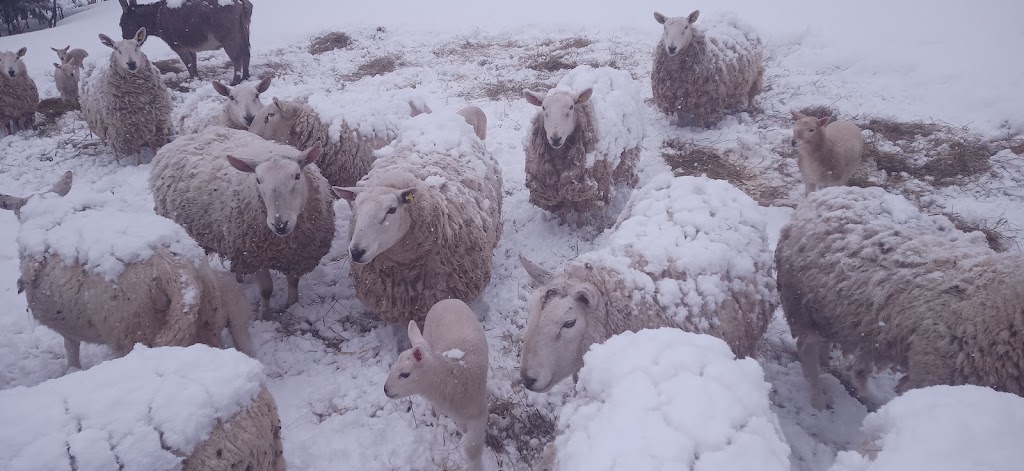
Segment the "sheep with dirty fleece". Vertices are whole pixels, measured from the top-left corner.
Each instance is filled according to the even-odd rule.
[[[676,116],[676,125],[706,127],[715,125],[727,114],[755,108],[754,98],[763,90],[764,60],[764,46],[759,36],[750,26],[743,23],[734,15],[717,18],[703,28],[694,25],[700,15],[698,10],[685,17],[669,17],[657,12],[653,13],[656,21],[664,26],[662,37],[655,50],[651,78],[654,102],[658,109],[665,113]]]
[[[867,439],[855,449],[840,452],[829,471],[903,471],[909,469],[924,469],[936,471],[981,470],[1017,470],[1024,461],[1024,450],[1019,445],[1019,439],[1024,433],[1024,398],[979,386],[963,385],[959,386],[934,386],[910,391],[886,404],[878,411],[870,414],[864,419],[862,430]]]
[[[160,77],[160,73],[150,62],[140,48],[148,37],[145,28],[140,28],[133,38],[115,42],[103,33],[99,35],[100,42],[112,49],[108,64],[98,63],[84,76],[81,86],[81,103],[82,113],[91,131],[111,146],[116,155],[135,155],[138,163],[142,163],[141,149],[145,145],[155,152],[172,138],[173,130],[170,115],[172,108],[170,93]]]
[[[322,155],[319,144],[301,152],[292,147],[265,140],[249,132],[214,126],[196,134],[180,136],[156,153],[149,181],[154,195],[156,212],[178,223],[208,252],[215,252],[231,262],[231,270],[240,280],[243,275],[254,274],[261,293],[260,317],[269,320],[273,285],[269,270],[275,270],[287,275],[288,290],[287,307],[298,301],[298,283],[301,276],[313,270],[330,248],[334,234],[334,203],[329,186],[314,163]]]
[[[79,90],[80,68],[70,63],[53,63],[55,68],[54,73],[55,83],[63,101],[67,104],[75,106],[79,106]]]
[[[228,325],[237,348],[250,356],[254,353],[249,331],[251,309],[241,290],[226,273],[213,273],[201,249],[173,222],[153,214],[134,211],[107,194],[69,194],[73,176],[68,172],[49,190],[58,196],[44,194],[26,198],[0,194],[0,207],[15,211],[21,224],[17,240],[21,259],[18,292],[25,292],[28,307],[35,319],[64,338],[69,368],[82,368],[79,355],[81,341],[107,345],[118,355],[125,355],[137,342],[152,346],[185,346],[200,342],[220,347],[220,333]]]
[[[240,130],[247,130],[264,105],[260,96],[268,90],[272,79],[268,77],[258,82],[244,82],[234,87],[225,85],[217,81],[211,81],[211,87],[203,87],[187,96],[183,105],[175,108],[172,117],[180,133],[185,134],[197,133],[211,126],[222,126]],[[224,97],[222,104],[213,98],[214,93]]]
[[[864,140],[860,128],[852,122],[843,120],[832,121],[830,117],[819,118],[792,111],[791,113],[794,120],[792,144],[798,151],[798,166],[805,185],[805,195],[822,188],[846,185],[861,163],[861,156]]]
[[[558,216],[562,224],[572,215],[578,227],[595,214],[603,216],[602,225],[614,221],[614,210],[609,208],[615,196],[626,195],[625,188],[634,188],[638,182],[636,168],[644,135],[641,115],[642,103],[639,88],[628,72],[608,67],[579,66],[562,78],[556,87],[543,94],[528,89],[523,92],[527,102],[541,108],[534,117],[523,145],[526,152],[526,186],[529,190],[531,203]]]
[[[1020,343],[1024,302],[1024,264],[1018,254],[993,252],[981,232],[962,233],[944,216],[926,216],[908,200],[879,188],[832,187],[811,193],[797,208],[791,220],[782,228],[776,254],[777,276],[784,314],[796,339],[800,361],[811,391],[811,403],[820,410],[826,406],[818,369],[827,360],[832,343],[855,358],[853,386],[862,397],[871,402],[865,381],[873,368],[897,367],[906,373],[897,384],[897,393],[932,385],[976,384],[1024,396],[1024,348]]]
[[[89,56],[88,52],[80,48],[70,49],[70,45],[60,49],[50,47],[57,55],[61,64],[70,64],[80,69],[84,67],[84,59]]]
[[[723,181],[697,177],[660,175],[634,193],[615,226],[597,242],[604,247],[576,257],[557,275],[524,258],[520,260],[536,286],[529,298],[527,329],[524,337],[520,371],[525,388],[543,393],[569,375],[575,376],[583,365],[584,354],[591,346],[617,334],[647,328],[672,327],[722,338],[740,358],[754,355],[778,302],[765,219],[758,205],[747,194]]]
[[[430,113],[430,109],[420,100],[391,96],[373,100],[374,107],[365,107],[366,96],[359,94],[336,94],[328,95],[314,95],[308,98],[308,104],[280,100],[276,97],[257,114],[249,130],[264,138],[305,150],[319,141],[323,147],[324,156],[318,165],[322,173],[332,186],[352,186],[368,173],[375,159],[374,152],[389,144],[397,135],[399,123],[405,119],[424,113]],[[349,111],[339,115],[344,109]]]
[[[263,383],[267,381],[259,362],[237,352],[204,346],[149,348],[139,345],[126,356],[96,366],[85,371],[50,380],[34,386],[0,390],[0,422],[19,425],[0,431],[0,468],[7,470],[106,470],[119,469],[127,471],[225,471],[247,469],[253,471],[285,471],[277,404]]]
[[[35,122],[35,114],[39,101],[39,95],[37,87],[34,81],[28,74],[22,58],[27,54],[27,48],[23,47],[16,52],[5,51],[0,53],[0,126],[9,134],[16,130],[24,130],[32,128]]]
[[[475,313],[462,301],[450,299],[437,302],[427,313],[422,335],[414,320],[408,322],[408,335],[413,347],[401,353],[390,372],[384,387],[385,395],[394,400],[418,394],[427,399],[436,410],[452,418],[464,436],[463,449],[471,471],[481,471],[483,467],[483,455],[488,415],[487,377],[488,373],[488,348],[485,333]]]
[[[479,109],[462,113],[423,114],[405,122],[397,140],[381,150],[369,173],[354,187],[333,187],[335,195],[350,202],[353,208],[350,235],[351,274],[358,299],[382,319],[396,327],[400,350],[406,339],[400,327],[410,320],[421,321],[429,308],[443,299],[457,299],[470,303],[480,297],[491,278],[493,251],[501,238],[502,182],[501,168],[465,117],[484,113]]]
[[[556,438],[545,450],[547,464],[540,469],[561,471],[704,470],[739,470],[790,471],[790,450],[770,400],[772,388],[757,361],[752,358],[737,359],[722,339],[667,328],[621,333],[586,353],[576,395],[560,410]]]

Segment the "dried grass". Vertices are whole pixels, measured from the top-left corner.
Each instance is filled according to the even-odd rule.
[[[537,81],[529,82],[513,79],[502,79],[497,81],[484,84],[472,94],[474,98],[485,97],[491,100],[505,99],[514,101],[522,97],[523,89],[542,90],[551,86],[546,83]]]
[[[797,111],[807,116],[811,116],[819,118],[826,117],[826,116],[832,118],[833,120],[837,118],[838,114],[836,110],[828,106],[820,105],[807,107],[806,107]]]
[[[928,138],[940,131],[944,130],[944,126],[936,123],[912,122],[900,122],[886,119],[874,118],[861,125],[862,129],[869,130],[880,135],[886,139],[895,143],[902,142],[911,142],[923,138]]]
[[[969,221],[960,214],[953,212],[941,212],[941,214],[949,219],[957,229],[967,233],[979,231],[985,234],[987,242],[992,249],[997,252],[1005,252],[1015,245],[1015,237],[1007,234],[1014,234],[1017,232],[1005,217],[1001,217],[997,219],[993,220],[988,219],[982,220]]]
[[[437,57],[444,57],[455,56],[468,59],[470,58],[483,56],[494,49],[505,50],[521,48],[523,44],[513,39],[488,40],[482,41],[467,39],[460,39],[437,47],[431,52]]]
[[[544,415],[536,408],[527,404],[520,397],[512,396],[504,398],[496,398],[491,401],[488,411],[492,418],[488,422],[488,429],[486,439],[486,445],[498,454],[505,453],[507,446],[512,445],[526,464],[531,465],[542,453],[545,445],[553,440],[555,431],[555,424],[554,420]]]
[[[353,42],[350,36],[343,32],[337,31],[333,31],[314,38],[310,42],[309,53],[313,55],[318,55],[335,50],[349,47]]]
[[[155,61],[152,64],[157,68],[161,75],[172,73],[182,73],[187,72],[185,66],[180,59],[164,59]]]
[[[393,54],[376,57],[369,60],[358,66],[357,71],[342,78],[347,81],[355,81],[365,77],[369,77],[383,75],[394,72],[401,65],[400,61],[400,56]]]
[[[705,175],[709,178],[727,181],[742,190],[760,204],[766,206],[775,205],[788,196],[788,191],[784,185],[770,184],[761,179],[759,174],[741,163],[723,156],[714,148],[676,139],[669,139],[663,143],[662,157],[677,176],[686,175],[696,176]]]
[[[37,126],[50,126],[55,125],[59,118],[69,111],[81,109],[78,106],[64,102],[61,98],[56,97],[42,99],[37,106],[37,112],[43,114],[43,120]]]

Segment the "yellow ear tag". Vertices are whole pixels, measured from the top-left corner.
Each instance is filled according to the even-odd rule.
[[[405,201],[410,204],[414,203],[414,194],[409,193],[405,198]]]

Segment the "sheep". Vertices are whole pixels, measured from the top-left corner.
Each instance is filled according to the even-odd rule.
[[[0,53],[0,125],[9,134],[13,133],[16,128],[22,130],[28,129],[34,126],[36,109],[39,102],[38,90],[34,81],[28,74],[22,58],[27,54],[27,47],[22,47],[15,53],[5,51]]]
[[[282,101],[275,97],[272,102],[263,107],[249,127],[250,131],[268,140],[293,146],[301,150],[307,149],[316,142],[321,142],[324,148],[325,157],[318,164],[324,176],[332,186],[353,186],[369,171],[374,159],[374,152],[388,144],[394,136],[382,134],[365,135],[345,122],[340,123],[339,139],[332,139],[328,125],[321,121],[320,115],[310,105],[289,101]],[[411,116],[431,112],[428,107],[409,102]]]
[[[658,109],[665,113],[676,115],[676,123],[679,127],[690,125],[706,127],[716,124],[728,113],[755,108],[754,99],[763,90],[764,58],[763,43],[754,30],[734,17],[728,17],[712,25],[705,31],[693,26],[700,14],[698,9],[686,17],[669,17],[657,12],[653,13],[657,22],[664,25],[662,37],[655,50],[651,78],[654,102]]]
[[[897,393],[932,385],[978,385],[1024,396],[1024,352],[1018,339],[1023,335],[1021,308],[1024,304],[1024,274],[1020,256],[991,251],[982,232],[962,233],[944,216],[926,216],[908,200],[879,188],[831,187],[811,193],[797,208],[791,220],[782,229],[775,254],[778,285],[785,316],[793,334],[814,407],[821,410],[827,405],[819,378],[819,366],[827,361],[831,343],[855,357],[853,388],[863,399],[868,374],[873,367],[896,367],[907,373],[897,384]]]
[[[583,364],[583,356],[592,344],[601,343],[616,334],[648,328],[675,327],[689,332],[710,334],[725,341],[739,358],[754,355],[778,302],[765,219],[758,205],[745,193],[725,182],[700,177],[660,175],[634,193],[615,226],[607,233],[607,246],[572,259],[560,274],[554,274],[522,256],[520,261],[536,287],[529,298],[527,328],[523,342],[520,373],[524,388],[543,393],[571,374],[575,378]]]
[[[79,354],[81,342],[105,344],[121,357],[137,343],[153,346],[185,346],[200,342],[220,347],[220,333],[228,324],[237,349],[251,356],[254,348],[248,331],[249,305],[239,287],[225,282],[225,274],[213,272],[198,246],[179,228],[170,221],[151,214],[130,212],[114,206],[108,197],[94,194],[64,199],[71,189],[72,174],[68,171],[51,189],[59,198],[0,196],[0,207],[14,211],[21,223],[18,239],[20,258],[19,293],[25,292],[28,307],[34,318],[63,337],[69,368],[82,368]]]
[[[860,128],[852,122],[842,120],[830,121],[830,117],[819,118],[808,116],[796,111],[791,111],[794,121],[792,146],[798,149],[798,166],[805,185],[805,195],[821,188],[846,185],[861,163],[861,156],[864,140]]]
[[[394,400],[417,394],[427,399],[436,410],[452,418],[464,436],[463,449],[469,463],[468,470],[479,471],[483,469],[483,453],[488,415],[487,379],[488,371],[488,347],[484,331],[475,313],[464,302],[454,299],[438,301],[426,314],[424,329],[422,335],[415,321],[408,321],[408,334],[413,348],[403,351],[390,371],[384,386],[385,395]]]
[[[350,274],[354,281],[357,297],[383,320],[395,327],[400,351],[406,340],[398,326],[410,320],[421,321],[427,309],[439,301],[450,298],[470,302],[479,298],[491,277],[493,251],[501,237],[502,169],[477,135],[484,132],[473,129],[467,116],[482,116],[483,112],[474,106],[454,114],[423,114],[405,122],[397,141],[380,151],[369,173],[354,187],[332,187],[335,196],[349,201],[352,208],[349,252],[352,263]]]
[[[172,107],[170,94],[159,73],[140,49],[148,36],[145,28],[140,28],[134,38],[115,42],[103,33],[99,35],[100,42],[113,50],[110,56],[109,66],[95,68],[82,84],[81,97],[81,109],[90,130],[114,148],[115,156],[120,154],[135,155],[138,163],[142,163],[141,148],[145,145],[155,152],[171,138],[173,131],[170,115]]]
[[[53,63],[55,68],[54,77],[56,86],[64,102],[75,106],[79,106],[79,89],[80,69],[70,63]]]
[[[136,0],[119,0],[123,12],[119,22],[124,39],[129,39],[140,28],[146,28],[154,36],[163,39],[173,51],[179,55],[192,79],[199,79],[196,52],[224,49],[233,65],[234,71],[230,85],[235,86],[250,77],[249,66],[251,52],[250,25],[254,5],[248,0],[195,0],[186,2],[176,1],[173,5],[165,0],[147,4],[139,5]]]
[[[0,469],[13,470],[238,471],[284,471],[286,466],[281,437],[281,424],[276,401],[264,384],[267,380],[260,363],[237,352],[204,346],[149,348],[139,345],[126,356],[106,362],[82,372],[49,380],[33,386],[0,390],[0,423],[19,425],[18,433],[0,433]]]
[[[70,44],[64,48],[60,49],[50,47],[58,56],[60,64],[70,64],[80,69],[84,67],[84,59],[89,55],[87,51],[78,48],[74,49],[70,49]]]
[[[534,117],[523,145],[526,152],[526,186],[529,190],[531,203],[558,216],[562,225],[570,215],[575,217],[576,227],[583,224],[585,215],[607,209],[621,187],[634,188],[637,184],[636,164],[639,158],[643,137],[639,88],[628,72],[605,67],[580,66],[569,73],[546,95],[527,89],[523,93],[528,103],[541,108]],[[606,219],[611,219],[612,213],[605,211]]]
[[[270,300],[273,290],[270,269],[276,270],[287,275],[288,289],[287,307],[298,301],[298,283],[301,276],[313,270],[330,248],[334,234],[334,210],[331,189],[314,164],[322,153],[319,143],[302,153],[289,146],[266,141],[249,132],[214,126],[196,134],[180,136],[156,153],[149,182],[153,192],[156,213],[177,222],[208,252],[215,252],[231,262],[231,270],[240,282],[243,275],[254,273],[261,294],[260,317],[270,319]]]
[[[272,78],[268,77],[256,83],[243,83],[233,87],[225,85],[217,81],[213,81],[210,88],[201,90],[188,96],[184,105],[174,110],[174,119],[181,134],[194,134],[212,126],[222,126],[246,131],[264,105],[260,97],[270,86]],[[218,103],[210,98],[215,93],[227,98]]]

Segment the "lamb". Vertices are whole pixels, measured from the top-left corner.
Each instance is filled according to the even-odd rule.
[[[481,471],[483,467],[483,453],[488,415],[487,381],[488,369],[488,347],[484,331],[475,313],[462,301],[450,299],[437,302],[426,314],[424,329],[422,335],[415,321],[409,321],[408,334],[413,348],[403,351],[390,371],[384,386],[385,395],[393,400],[419,394],[427,399],[436,410],[452,418],[464,436],[463,449],[469,464],[468,471]]]
[[[330,188],[313,163],[321,156],[319,144],[303,152],[288,146],[266,141],[249,132],[214,126],[197,134],[180,136],[156,153],[149,182],[153,192],[156,213],[176,221],[208,252],[216,252],[231,262],[231,270],[240,282],[243,275],[254,273],[261,295],[260,314],[262,319],[270,319],[270,300],[273,290],[270,269],[287,275],[288,289],[287,307],[298,301],[298,283],[301,276],[313,270],[330,248],[334,234],[334,208]]]
[[[159,71],[151,64],[140,48],[147,38],[146,28],[140,28],[134,38],[115,42],[108,36],[100,33],[99,38],[102,43],[113,50],[108,66],[98,65],[82,84],[81,97],[82,112],[91,131],[111,145],[116,154],[135,155],[138,163],[142,163],[141,149],[145,145],[155,152],[172,137],[173,131],[170,115],[172,107],[170,93],[160,77]]]
[[[526,185],[530,192],[531,203],[558,216],[562,225],[572,215],[578,228],[590,214],[605,211],[605,222],[613,221],[613,214],[606,210],[621,187],[634,188],[638,182],[636,170],[643,138],[643,128],[639,88],[628,72],[606,67],[579,66],[565,76],[556,87],[545,95],[529,90],[523,90],[528,103],[542,108],[533,118],[529,132],[523,143],[526,154]]]
[[[56,86],[61,95],[62,100],[68,104],[79,106],[79,89],[80,69],[76,66],[70,63],[53,63],[55,68],[54,77]]]
[[[46,381],[34,386],[0,390],[0,421],[5,424],[18,424],[17,432],[8,427],[0,435],[0,469],[13,470],[235,471],[284,471],[286,466],[281,439],[281,424],[274,398],[263,384],[267,381],[259,362],[237,352],[204,346],[148,348],[140,345],[126,356],[103,363],[83,372]]]
[[[50,47],[59,56],[60,63],[65,64],[70,64],[80,69],[84,67],[84,59],[89,55],[87,51],[78,48],[74,49],[70,49],[70,44],[64,48],[60,49]]]
[[[321,121],[320,115],[310,105],[289,101],[281,101],[275,96],[272,103],[264,106],[248,129],[265,139],[293,146],[303,151],[317,142],[322,142],[325,155],[319,165],[324,176],[332,186],[352,186],[369,171],[374,159],[374,152],[384,147],[395,137],[389,133],[363,133],[346,122],[331,126]],[[411,117],[422,113],[430,113],[429,107],[408,103]],[[335,138],[335,126],[339,129]]]
[[[798,149],[798,166],[805,185],[805,195],[821,188],[846,185],[861,163],[861,154],[864,141],[860,128],[852,122],[842,120],[830,121],[830,117],[819,118],[808,116],[796,111],[791,111],[794,122],[792,145]]]
[[[606,233],[606,246],[573,259],[560,274],[554,274],[521,256],[523,266],[537,287],[530,296],[528,323],[523,342],[520,374],[525,388],[544,393],[567,376],[576,375],[583,365],[584,352],[616,334],[648,328],[673,327],[689,332],[709,334],[725,341],[737,357],[754,356],[778,302],[765,219],[756,203],[742,191],[725,182],[699,177],[660,175],[634,193],[614,227]]]
[[[271,78],[267,77],[257,83],[244,83],[231,87],[214,80],[209,89],[200,90],[188,96],[183,106],[177,108],[173,113],[180,132],[184,134],[194,134],[212,126],[222,126],[246,131],[264,105],[259,95],[266,92],[271,83]],[[211,91],[227,98],[222,104],[210,99],[212,95]]]
[[[79,353],[81,342],[106,344],[118,355],[124,355],[137,343],[153,346],[185,346],[200,342],[220,347],[220,333],[228,324],[237,349],[253,356],[252,342],[248,331],[249,305],[239,287],[226,281],[226,274],[213,272],[199,247],[173,222],[155,215],[124,210],[109,195],[93,194],[64,197],[71,190],[72,176],[68,171],[51,189],[59,198],[0,196],[0,207],[14,211],[21,223],[18,241],[21,262],[18,292],[25,292],[29,309],[36,320],[64,337],[69,368],[82,368]]]
[[[686,17],[669,17],[657,12],[653,13],[657,22],[664,25],[663,35],[655,50],[651,79],[654,102],[658,109],[667,114],[676,114],[676,125],[707,127],[718,123],[728,113],[755,108],[754,99],[763,90],[764,48],[761,39],[753,29],[731,15],[709,26],[706,31],[693,26],[700,14],[698,9]]]
[[[349,201],[352,207],[349,251],[352,263],[350,274],[354,281],[357,297],[383,320],[395,326],[400,348],[406,342],[398,326],[410,320],[421,321],[429,307],[444,299],[458,299],[468,303],[478,299],[491,279],[493,251],[501,237],[502,169],[464,117],[484,115],[477,107],[470,107],[455,114],[423,114],[407,121],[395,143],[381,150],[369,173],[354,187],[332,187],[335,196]]]
[[[944,216],[925,216],[910,201],[879,188],[832,187],[814,192],[798,206],[791,221],[782,228],[776,253],[777,277],[785,316],[797,341],[799,357],[810,389],[812,406],[822,410],[826,404],[819,377],[819,365],[826,362],[831,343],[855,357],[853,388],[865,398],[867,374],[874,367],[896,367],[907,373],[897,384],[897,393],[931,385],[979,385],[1024,396],[1024,350],[1021,346],[1024,298],[1024,273],[1021,256],[991,251],[982,232],[962,233]]]
[[[24,130],[34,127],[36,109],[39,101],[38,90],[34,81],[28,74],[22,58],[27,54],[27,48],[23,47],[15,53],[5,51],[0,53],[0,125],[9,134],[13,133],[15,129]]]

